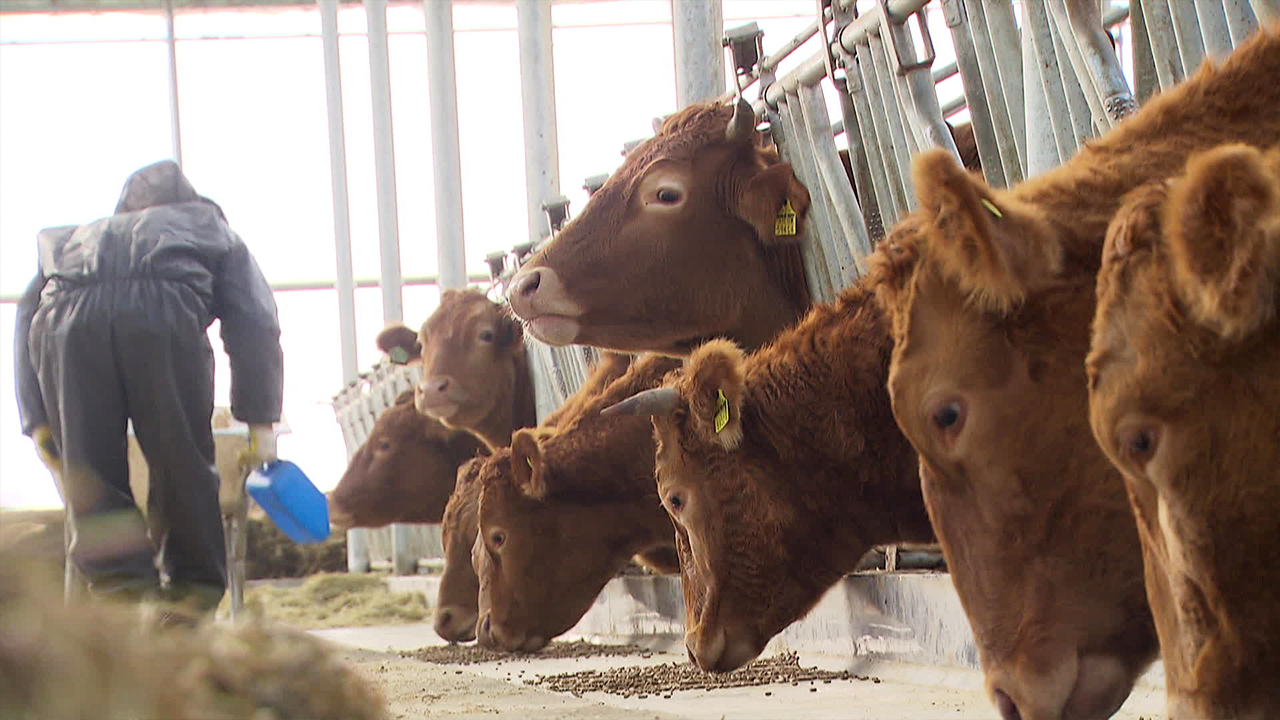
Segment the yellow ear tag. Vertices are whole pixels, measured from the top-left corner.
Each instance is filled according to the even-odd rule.
[[[390,361],[394,364],[398,364],[403,365],[408,363],[409,359],[409,353],[405,348],[398,346],[391,348],[388,354]]]
[[[981,201],[984,206],[988,209],[991,214],[998,218],[1002,218],[1003,216],[1001,212],[994,203],[984,197]]]
[[[797,232],[797,214],[788,198],[782,207],[778,212],[775,221],[775,235],[782,236],[794,236]]]
[[[526,456],[526,461],[531,470],[532,469],[534,468],[531,458],[527,457]]]
[[[717,390],[717,410],[714,419],[714,429],[717,434],[724,429],[728,422],[730,417],[730,413],[728,401],[722,390]]]

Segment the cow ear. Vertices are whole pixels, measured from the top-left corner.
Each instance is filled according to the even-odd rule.
[[[1274,318],[1277,311],[1277,288],[1280,281],[1280,149],[1265,156],[1256,149],[1242,144],[1231,144],[1197,155],[1189,161],[1186,176],[1171,187],[1164,211],[1164,224],[1176,291],[1197,323],[1214,331],[1229,341],[1244,339]]]
[[[683,376],[684,394],[688,402],[691,426],[703,441],[715,444],[727,450],[734,450],[740,445],[743,435],[741,416],[745,355],[741,349],[731,341],[719,339],[707,342],[694,351],[686,362]]]
[[[512,438],[511,453],[512,470],[517,484],[523,494],[536,499],[545,498],[547,493],[541,448],[535,433],[525,429],[516,432]]]
[[[940,149],[930,149],[917,154],[912,162],[913,180],[921,210],[931,227],[929,248],[946,274],[955,280],[970,299],[989,311],[1007,313],[1020,304],[1031,291],[1060,274],[1063,262],[1063,250],[1060,242],[1048,231],[1038,211],[1006,194],[998,195],[978,177],[964,170],[950,152]]]
[[[421,361],[421,345],[418,339],[418,333],[402,324],[387,326],[378,334],[376,341],[378,348],[396,364],[411,364],[417,361]]]
[[[735,215],[753,226],[760,241],[766,246],[795,242],[802,236],[810,202],[809,192],[796,178],[790,164],[779,162],[758,172],[746,182],[734,203],[733,211]]]

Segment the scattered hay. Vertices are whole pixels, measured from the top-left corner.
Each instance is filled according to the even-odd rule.
[[[848,671],[832,671],[800,667],[798,653],[790,652],[765,659],[759,659],[729,673],[709,673],[687,662],[645,666],[621,667],[600,671],[593,670],[536,677],[523,682],[527,685],[544,686],[552,690],[580,696],[586,692],[604,692],[625,697],[656,695],[667,697],[674,691],[767,685],[772,683],[829,682],[836,680],[859,680],[880,683],[879,678],[855,674]]]
[[[557,659],[602,656],[623,656],[638,655],[645,658],[653,656],[651,649],[631,644],[597,644],[582,640],[568,642],[554,641],[535,653],[511,653],[489,649],[475,645],[464,645],[452,644],[444,646],[423,648],[415,651],[402,652],[400,656],[438,664],[468,665],[478,663],[519,659]]]
[[[270,619],[293,627],[305,629],[399,624],[425,622],[432,616],[432,609],[421,592],[392,592],[385,581],[377,575],[338,573],[325,573],[309,577],[299,585],[287,587],[265,585],[248,589],[245,593],[245,612],[250,616]],[[219,617],[229,616],[229,593],[223,600],[218,611]]]

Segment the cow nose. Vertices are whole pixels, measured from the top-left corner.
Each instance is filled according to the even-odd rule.
[[[529,303],[540,286],[542,273],[536,268],[519,272],[513,281],[508,293],[508,300]]]
[[[476,636],[478,644],[486,648],[497,649],[491,631],[491,627],[490,616],[486,613],[477,624]]]
[[[695,663],[702,669],[708,671],[718,671],[721,659],[725,646],[725,635],[722,628],[717,628],[709,633],[705,632],[690,633],[686,640],[686,646]]]
[[[1003,720],[1021,720],[1021,715],[1016,705],[1007,693],[997,688],[994,692],[995,703],[1002,719]]]

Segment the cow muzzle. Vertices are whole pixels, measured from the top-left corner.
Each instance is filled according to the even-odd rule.
[[[446,421],[458,413],[459,409],[468,399],[467,394],[457,381],[446,375],[438,375],[422,379],[415,388],[415,406],[418,411],[438,420]]]
[[[560,346],[574,343],[581,331],[579,319],[584,313],[584,309],[569,297],[564,283],[553,269],[544,267],[522,269],[513,277],[506,294],[512,311],[526,323],[530,333],[545,343]]]
[[[761,648],[744,633],[727,631],[722,625],[712,628],[700,628],[686,634],[686,647],[691,660],[701,669],[711,672],[728,672],[743,666],[758,656]]]
[[[435,632],[442,638],[449,642],[466,642],[476,639],[477,612],[458,606],[442,606],[436,609],[433,625]]]
[[[535,635],[528,634],[526,631],[508,627],[500,623],[493,621],[491,613],[484,613],[476,625],[476,636],[480,645],[490,649],[503,650],[509,652],[536,652],[547,644],[548,639]]]

